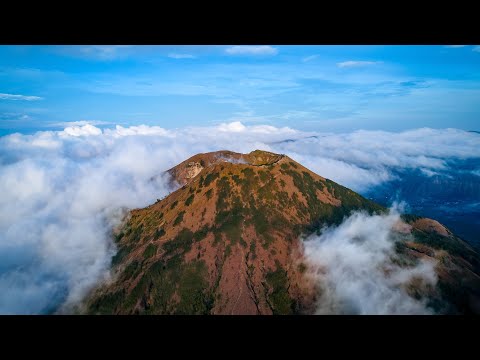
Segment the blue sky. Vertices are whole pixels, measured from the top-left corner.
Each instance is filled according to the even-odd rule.
[[[360,129],[377,129],[395,131],[421,127],[444,128],[451,127],[469,130],[480,130],[480,46],[233,46],[198,46],[0,46],[0,135],[15,132],[28,133],[39,130],[62,129],[71,122],[89,122],[99,127],[124,126],[143,124],[160,126],[168,129],[194,125],[211,125],[225,122],[240,121],[245,124],[266,124],[308,130],[344,132]]]

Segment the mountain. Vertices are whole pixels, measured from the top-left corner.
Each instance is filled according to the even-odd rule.
[[[405,170],[396,172],[392,171],[393,180],[373,187],[362,195],[382,205],[388,205],[397,199],[401,199],[407,202],[413,212],[420,215],[437,219],[447,226],[463,239],[476,248],[480,250],[480,174],[478,170],[480,166],[480,159],[467,159],[459,161],[449,161],[445,169],[432,173],[426,173],[420,170]]]
[[[324,226],[339,225],[352,211],[362,210],[370,214],[387,212],[385,208],[330,180],[317,175],[287,156],[257,150],[247,154],[222,151],[196,155],[167,171],[173,183],[179,188],[165,198],[143,209],[132,210],[121,229],[116,232],[115,239],[118,251],[112,261],[112,280],[94,290],[85,303],[84,312],[95,314],[312,314],[319,295],[314,283],[305,273],[307,267],[302,252],[301,235],[321,232]],[[478,254],[441,224],[433,220],[406,214],[398,226],[399,240],[396,247],[400,260],[407,266],[421,258],[428,257],[438,259],[436,270],[439,280],[436,289],[411,288],[412,296],[428,297],[430,306],[443,313],[461,313],[478,312],[480,282]]]

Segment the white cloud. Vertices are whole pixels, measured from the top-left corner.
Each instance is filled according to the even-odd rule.
[[[169,136],[169,132],[161,127],[155,126],[145,126],[147,125],[132,126],[127,128],[117,125],[116,126],[115,130],[106,129],[105,134],[115,137],[129,136],[136,135],[148,135],[165,136]]]
[[[220,131],[231,132],[241,132],[246,130],[246,128],[241,122],[237,121],[235,122],[227,123],[223,123],[218,126],[218,128]]]
[[[44,313],[55,309],[61,304],[74,304],[98,281],[108,278],[110,259],[114,252],[109,233],[126,209],[143,207],[168,194],[169,190],[163,181],[152,182],[151,178],[197,153],[228,149],[244,153],[260,149],[286,154],[317,173],[358,191],[391,179],[394,175],[394,170],[422,168],[426,171],[438,171],[448,166],[446,160],[480,157],[480,138],[478,134],[452,129],[419,129],[398,133],[371,131],[359,131],[345,134],[309,133],[286,127],[282,128],[268,125],[245,125],[238,121],[206,127],[191,127],[167,130],[157,126],[117,126],[112,129],[100,129],[91,124],[70,124],[62,131],[44,131],[29,135],[16,134],[0,137],[0,188],[5,190],[0,198],[0,294],[0,313]]]
[[[317,314],[356,314],[360,315],[371,314],[431,314],[432,310],[426,307],[425,301],[419,301],[409,296],[404,288],[413,278],[422,279],[423,283],[434,286],[437,280],[434,268],[436,262],[423,260],[413,267],[401,267],[395,264],[390,259],[395,256],[395,234],[392,229],[401,219],[395,208],[387,215],[370,215],[360,212],[353,214],[337,227],[324,229],[320,236],[311,236],[304,241],[305,256],[311,268],[311,275],[316,282],[320,290],[317,306]]]
[[[474,46],[472,50],[472,51],[476,52],[480,52],[480,46]]]
[[[341,68],[358,67],[360,67],[378,64],[381,62],[375,61],[344,61],[346,62],[341,62],[337,63],[337,66]]]
[[[168,56],[169,58],[178,59],[193,59],[197,57],[195,56],[190,54],[174,53],[169,53]]]
[[[150,181],[151,177],[160,173],[172,165],[174,147],[161,146],[161,138],[157,137],[146,143],[138,135],[118,137],[103,134],[101,130],[90,125],[79,127],[70,127],[61,132],[40,132],[33,135],[12,135],[0,138],[0,187],[9,191],[0,200],[0,309],[0,313],[42,313],[54,310],[61,304],[76,304],[97,281],[108,278],[110,259],[114,252],[109,233],[112,227],[120,221],[123,209],[147,205],[168,192],[162,181]]]
[[[31,96],[14,94],[0,93],[0,100],[13,100],[32,101],[36,101],[41,100],[44,98],[36,96]]]
[[[233,46],[226,48],[225,52],[230,55],[275,55],[278,53],[278,49],[271,46],[261,45],[262,46],[241,45],[239,46]]]
[[[87,124],[83,126],[74,126],[66,127],[63,132],[65,134],[72,136],[81,136],[96,135],[100,135],[102,134],[102,130],[92,125],[88,124]]]

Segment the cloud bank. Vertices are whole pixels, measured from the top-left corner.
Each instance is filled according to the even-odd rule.
[[[409,296],[404,288],[414,279],[426,286],[435,286],[437,279],[434,269],[435,263],[423,260],[414,267],[405,268],[392,263],[391,258],[396,256],[394,251],[395,235],[391,228],[400,220],[399,213],[394,209],[387,215],[377,215],[373,216],[360,212],[353,214],[337,227],[325,229],[321,236],[311,236],[304,241],[306,260],[313,270],[312,275],[321,290],[317,306],[317,314],[330,314],[379,315],[432,314],[432,310],[427,307],[425,301],[417,300]]]
[[[373,186],[395,178],[397,171],[416,169],[432,171],[448,170],[448,160],[457,159],[480,158],[480,135],[455,129],[436,129],[422,128],[398,133],[379,131],[358,131],[341,134],[320,134],[314,137],[305,138],[300,141],[291,141],[279,143],[271,147],[278,151],[286,153],[315,172],[351,188],[356,191],[362,192]]]
[[[120,222],[127,209],[143,207],[168,194],[171,189],[167,188],[165,179],[159,178],[153,183],[150,179],[198,152],[229,150],[244,153],[259,149],[286,154],[319,174],[359,191],[391,179],[396,169],[419,168],[434,171],[450,166],[447,160],[480,157],[480,135],[453,129],[440,130],[420,129],[399,133],[361,131],[345,134],[307,133],[287,127],[280,128],[268,125],[245,125],[239,122],[206,127],[192,127],[169,130],[156,126],[137,126],[102,129],[91,124],[67,126],[63,131],[46,131],[28,135],[16,134],[0,137],[0,282],[0,313],[6,314],[19,313],[23,314],[65,311],[80,300],[93,285],[108,278],[111,257],[115,252],[110,236],[112,228]],[[388,219],[364,219],[370,227],[383,226],[386,239]],[[352,227],[360,221],[353,219],[352,224],[332,231],[331,239],[346,227]]]

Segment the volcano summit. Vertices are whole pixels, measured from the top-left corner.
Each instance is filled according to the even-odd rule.
[[[366,216],[385,216],[387,209],[328,179],[319,176],[287,156],[258,150],[246,154],[222,151],[194,155],[168,171],[172,183],[177,189],[165,198],[143,209],[132,210],[122,226],[114,235],[118,251],[112,260],[112,280],[94,289],[79,311],[96,314],[316,314],[318,305],[328,295],[321,284],[328,269],[318,264],[314,267],[306,257],[304,244],[312,234],[320,237],[329,228],[340,226],[352,213],[360,212]],[[379,271],[386,277],[391,275],[393,267],[407,269],[417,266],[420,262],[430,264],[436,276],[433,283],[425,282],[419,274],[403,279],[396,289],[415,301],[422,302],[431,313],[479,313],[480,263],[478,254],[441,224],[433,220],[410,215],[401,215],[388,230],[393,249]],[[359,242],[365,241],[360,234],[346,234]],[[332,278],[340,284],[344,277]],[[338,313],[350,313],[344,309]]]

